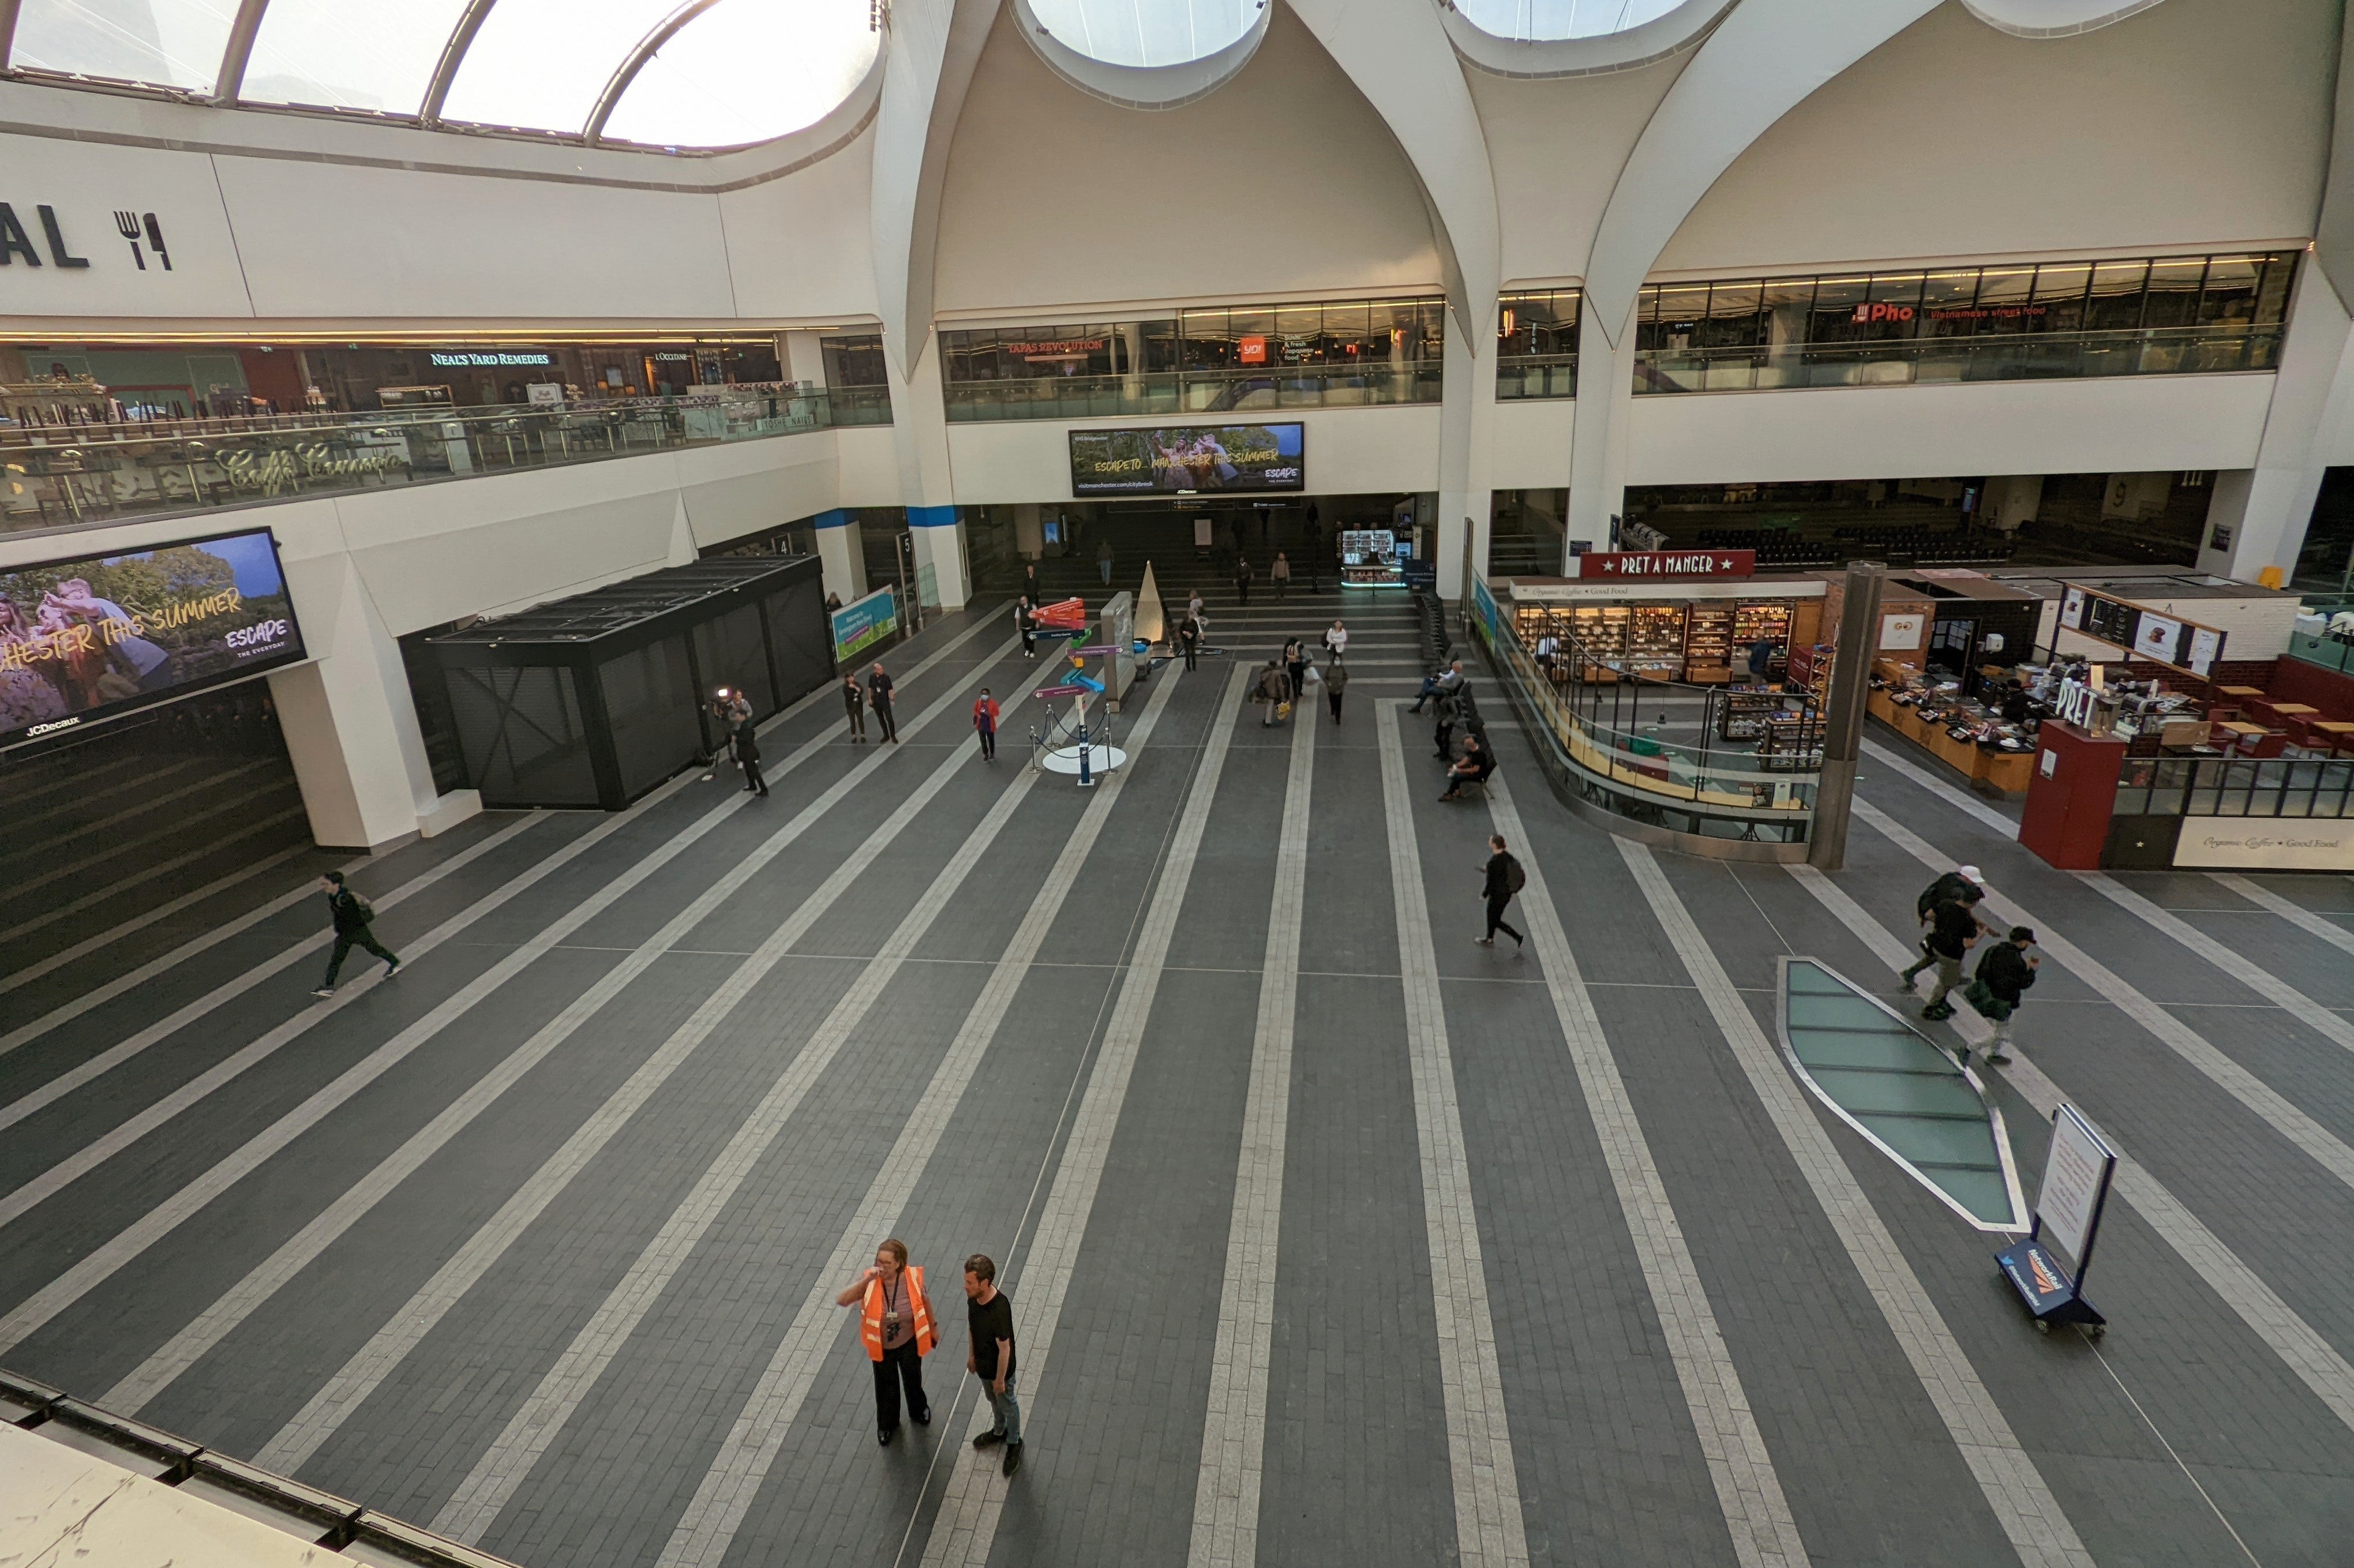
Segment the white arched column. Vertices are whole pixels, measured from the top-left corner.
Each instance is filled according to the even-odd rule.
[[[1751,144],[1800,101],[1940,4],[1943,0],[1742,0],[1699,48],[1665,96],[1627,160],[1598,227],[1586,270],[1567,534],[1572,540],[1606,538],[1609,517],[1621,512],[1632,400],[1631,322],[1643,281],[1667,244],[1712,185]]]
[[[1496,302],[1501,279],[1500,228],[1485,136],[1458,59],[1437,8],[1423,0],[1289,0],[1295,11],[1386,124],[1416,175],[1430,222],[1452,320],[1447,345],[1440,461],[1437,567],[1442,593],[1459,593],[1466,520],[1470,518],[1475,558],[1483,562],[1490,504],[1488,455],[1494,403]]]

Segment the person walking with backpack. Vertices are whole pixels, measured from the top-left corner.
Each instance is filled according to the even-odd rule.
[[[1989,947],[1980,959],[1971,983],[1964,991],[1965,1001],[1995,1026],[1986,1061],[1996,1065],[2009,1061],[2017,1012],[2024,991],[2034,984],[2041,959],[2026,953],[2036,938],[2031,927],[2011,927],[2004,942]]]
[[[874,1264],[836,1298],[839,1307],[860,1306],[861,1340],[873,1364],[880,1446],[889,1446],[898,1426],[904,1388],[907,1414],[919,1425],[928,1425],[932,1412],[922,1383],[922,1358],[932,1351],[937,1340],[921,1266],[910,1266],[906,1244],[894,1237],[879,1244]]]
[[[1524,935],[1503,919],[1508,904],[1525,887],[1525,870],[1509,852],[1503,836],[1491,834],[1488,841],[1491,853],[1484,866],[1483,893],[1486,902],[1486,927],[1484,935],[1475,939],[1479,946],[1493,947],[1498,930],[1514,937],[1517,957],[1525,948]]]
[[[331,870],[321,878],[320,886],[326,895],[334,936],[333,950],[323,982],[312,994],[323,998],[333,996],[342,965],[355,945],[385,960],[387,979],[398,971],[402,960],[375,938],[370,926],[375,912],[371,904],[361,895],[346,887],[344,872]]]
[[[1947,995],[1964,987],[1963,966],[1970,948],[1976,946],[1985,927],[1975,908],[1983,895],[1973,886],[1957,897],[1939,903],[1933,913],[1931,929],[1924,944],[1924,957],[1901,974],[1901,993],[1910,993],[1914,976],[1932,966],[1937,969],[1938,983],[1920,1015],[1925,1021],[1937,1022],[1951,1017],[1955,1010]]]

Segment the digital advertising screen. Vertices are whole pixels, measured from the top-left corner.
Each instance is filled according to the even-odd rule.
[[[1225,492],[1296,492],[1304,489],[1304,426],[1297,422],[1070,431],[1069,438],[1073,490],[1076,496]]]
[[[0,747],[44,736],[302,660],[305,655],[273,537],[266,528],[118,554],[0,568]]]

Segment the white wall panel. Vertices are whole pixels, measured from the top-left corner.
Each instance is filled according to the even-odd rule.
[[[724,193],[718,197],[737,312],[748,317],[820,319],[836,316],[873,316],[877,311],[868,215],[874,136],[869,132],[841,152],[790,176]]]
[[[1134,420],[1067,422],[1041,420],[950,424],[948,429],[956,503],[966,504],[1071,500],[1067,435],[1070,430],[1184,423],[1302,422],[1308,493],[1319,494],[1427,491],[1437,486],[1441,413],[1437,405],[1323,411],[1278,409]]]
[[[257,313],[265,316],[323,316],[712,318],[735,313],[716,196],[223,156],[216,161]]]
[[[1502,400],[1496,405],[1493,425],[1494,445],[1490,470],[1495,489],[1554,488],[1569,484],[1575,405],[1570,398]]]
[[[7,203],[44,263],[37,268],[17,258],[0,270],[0,314],[85,317],[194,316],[241,317],[252,313],[209,155],[81,143],[41,137],[0,136],[0,202]],[[116,211],[128,212],[143,237],[145,214],[154,213],[171,266],[167,270],[143,237],[137,258],[117,227]],[[88,267],[58,267],[37,209],[52,207],[69,257],[89,261]]]
[[[1174,111],[1142,112],[1105,104],[1061,80],[1012,29],[1005,11],[978,68],[958,128],[941,210],[937,297],[940,312],[1044,309],[1044,322],[1066,318],[1085,302],[1194,298],[1247,301],[1266,294],[1438,288],[1442,271],[1416,182],[1387,128],[1294,16],[1279,13],[1252,63],[1209,98]]]
[[[2266,375],[2236,375],[1658,396],[1634,398],[1628,482],[1633,484],[1803,481],[2020,473],[2141,471],[2248,468],[2254,463],[2274,378]]]
[[[1661,269],[1701,271],[1796,269],[1882,259],[2142,248],[2174,249],[2304,236],[2313,231],[2327,152],[2338,36],[2337,7],[2304,0],[2170,0],[2118,24],[2075,38],[2022,39],[1989,28],[1956,2],[1939,7],[1799,104],[1738,159],[1689,217],[1660,259]]]

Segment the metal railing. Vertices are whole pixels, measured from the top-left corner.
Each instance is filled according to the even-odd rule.
[[[944,387],[946,418],[952,422],[1085,418],[1136,415],[1240,413],[1279,408],[1386,406],[1437,403],[1441,397],[1441,363],[1436,360],[1346,366],[1307,366],[1210,371],[1153,372],[949,383]]]
[[[1801,846],[1808,837],[1819,777],[1819,757],[1803,759],[1813,766],[1770,767],[1755,754],[1715,749],[1704,730],[1699,746],[1672,741],[1641,730],[1615,727],[1580,711],[1577,700],[1564,695],[1502,615],[1489,617],[1476,609],[1465,618],[1488,652],[1559,782],[1572,796],[1604,812],[1671,833],[1702,840],[1775,846]],[[1705,717],[1712,722],[1715,700],[1702,689],[1670,683],[1645,683],[1644,691],[1675,690],[1700,695]],[[1486,585],[1479,584],[1472,597],[1483,598]]]
[[[1813,343],[1642,351],[1637,355],[1635,393],[1644,395],[1835,387],[2275,370],[2285,329],[2272,328],[2188,328],[1988,335],[1850,343]]]
[[[1572,398],[1576,393],[1578,355],[1573,354],[1552,355],[1530,355],[1499,358],[1496,395],[1499,401],[1543,398]]]
[[[2126,759],[2113,811],[2118,816],[2168,816],[2343,819],[2354,815],[2354,758],[2254,759],[2251,758],[2163,758]]]
[[[133,517],[186,513],[323,493],[456,479],[850,426],[890,423],[887,387],[812,390],[733,387],[672,398],[628,398],[564,405],[422,406],[365,413],[315,413],[35,426],[0,426],[0,532],[60,528]]]

